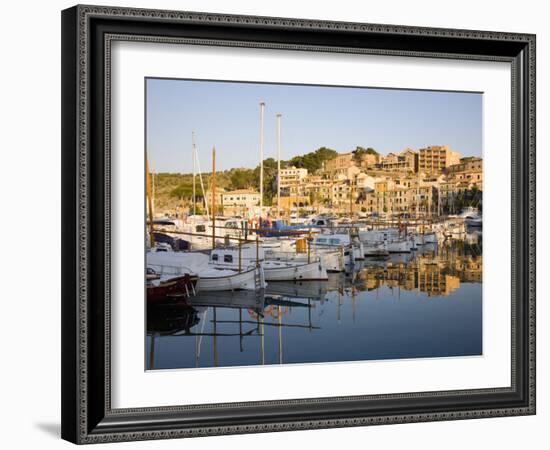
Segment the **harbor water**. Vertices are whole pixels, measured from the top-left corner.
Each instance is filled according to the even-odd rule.
[[[269,282],[266,291],[245,291],[200,293],[181,304],[150,306],[147,311],[147,326],[145,364],[146,370],[285,364],[321,363],[412,358],[474,356],[483,355],[482,336],[482,247],[480,233],[465,240],[426,245],[411,253],[391,255],[384,259],[367,259],[358,262],[345,273],[330,273],[328,281],[290,282]]]

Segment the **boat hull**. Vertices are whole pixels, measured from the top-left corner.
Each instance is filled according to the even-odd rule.
[[[269,296],[277,296],[297,298],[306,298],[318,300],[325,299],[327,292],[327,282],[315,282],[311,281],[297,282],[282,282],[270,283],[266,291]]]
[[[385,247],[383,243],[379,243],[381,244],[363,244],[364,248],[364,256],[367,257],[381,257],[386,256],[389,254]]]
[[[407,240],[403,240],[401,241],[389,241],[384,244],[386,244],[386,248],[389,253],[410,253],[411,251],[411,245],[409,241]]]
[[[147,303],[150,305],[171,302],[184,301],[195,293],[195,286],[198,279],[187,274],[162,281],[157,285],[149,284],[147,287]]]
[[[217,276],[200,276],[197,285],[198,292],[210,291],[208,292],[217,291],[250,290],[255,290],[265,287],[265,280],[261,268],[259,269],[254,268],[243,272],[234,272],[234,274],[215,277]],[[257,282],[259,276],[260,283]]]
[[[327,272],[320,262],[317,261],[312,263],[289,265],[284,262],[272,261],[264,264],[265,281],[289,281],[312,280],[328,280]]]
[[[327,272],[342,272],[345,268],[343,254],[339,251],[313,251],[311,257],[319,260]],[[282,261],[288,261],[306,263],[308,258],[307,254],[283,252],[269,252],[267,260]]]

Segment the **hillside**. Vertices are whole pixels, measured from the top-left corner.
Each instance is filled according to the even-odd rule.
[[[192,201],[192,174],[162,173],[155,173],[153,178],[155,197],[155,211],[160,212],[175,212],[189,207]],[[216,173],[216,187],[228,190],[252,188],[258,191],[260,169],[259,165],[255,168],[236,168]],[[309,173],[313,173],[320,169],[324,163],[339,154],[334,150],[322,147],[312,152],[294,157],[287,161],[281,161],[281,168],[292,166],[307,169]],[[270,205],[276,193],[277,162],[272,158],[264,159],[264,205]],[[202,201],[203,193],[198,174],[196,180],[196,188],[197,204]],[[202,177],[205,190],[209,192],[211,181],[211,173],[203,173]]]

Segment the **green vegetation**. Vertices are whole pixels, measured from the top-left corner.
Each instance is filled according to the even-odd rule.
[[[231,169],[228,174],[231,189],[248,189],[253,188],[256,184],[256,180],[254,176],[254,172],[250,169],[237,168],[235,169]]]
[[[370,147],[366,148],[359,146],[357,146],[355,150],[352,151],[353,155],[353,161],[358,165],[360,165],[365,155],[378,155],[378,152],[374,149]]]
[[[192,202],[192,190],[193,178],[191,174],[159,173],[154,175],[155,193],[155,205],[157,210],[175,210],[179,208],[190,206]],[[228,190],[245,189],[258,190],[260,175],[260,165],[253,169],[247,168],[236,168],[216,173],[216,187]],[[338,155],[337,151],[324,147],[322,147],[312,152],[292,158],[288,161],[281,161],[281,168],[292,166],[307,169],[310,174],[322,168],[324,163]],[[277,161],[273,158],[266,158],[264,162],[264,178],[263,182],[264,200],[264,205],[270,206],[276,196],[277,188]],[[196,190],[197,206],[203,202],[203,195],[198,174],[196,180]],[[211,173],[202,173],[205,190],[209,190],[211,179]]]
[[[338,152],[332,149],[324,147],[322,147],[314,151],[300,156],[296,156],[288,161],[287,164],[289,166],[294,166],[298,168],[306,168],[310,174],[322,168],[325,162],[338,156]]]

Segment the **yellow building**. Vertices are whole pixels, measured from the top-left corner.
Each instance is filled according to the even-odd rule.
[[[303,182],[306,177],[307,177],[308,173],[307,169],[303,168],[297,168],[293,166],[292,167],[280,170],[280,184],[281,188],[285,188],[289,187],[294,186]]]
[[[251,209],[259,205],[260,201],[260,196],[259,192],[247,189],[242,189],[238,190],[230,191],[222,193],[222,201],[224,208],[230,208]]]
[[[448,146],[428,146],[430,147],[423,148],[419,150],[418,163],[418,171],[428,173],[440,172],[447,168],[460,162],[460,153],[450,150]]]
[[[297,208],[302,208],[310,206],[310,200],[308,196],[286,196],[280,198],[280,205],[281,209],[286,211],[291,210]]]
[[[404,172],[418,172],[418,153],[408,148],[399,153],[390,153],[386,156],[381,158],[380,162],[377,166],[377,169],[385,171]]]
[[[380,162],[381,158],[381,155],[369,153],[367,154],[362,155],[361,160],[359,166],[364,169],[372,168],[376,166]]]
[[[403,213],[416,214],[423,214],[437,210],[437,189],[432,182],[419,181],[416,177],[404,177],[395,179],[388,178],[376,181],[373,190],[365,194],[359,201],[359,206],[362,211],[369,213],[379,213],[399,214]]]
[[[331,160],[326,161],[324,168],[324,171],[334,175],[334,174],[343,173],[350,167],[355,165],[353,158],[353,152],[340,154]]]
[[[447,179],[454,182],[463,182],[468,184],[470,188],[475,187],[481,190],[483,182],[483,166],[481,158],[469,157],[471,158],[462,158],[459,164],[455,164],[450,166],[446,169]]]

